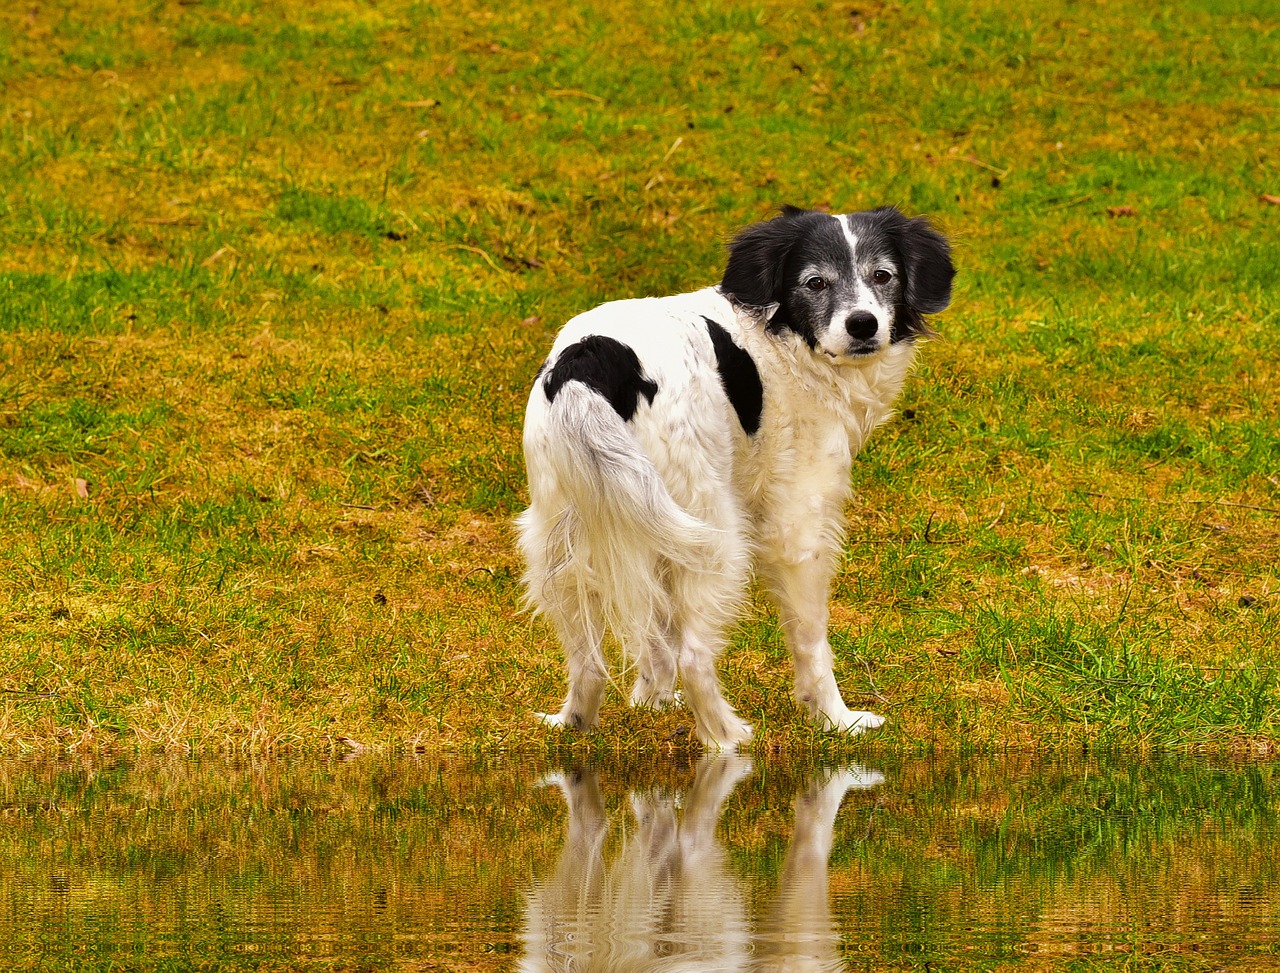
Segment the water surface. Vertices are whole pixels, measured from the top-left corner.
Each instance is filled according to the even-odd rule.
[[[1280,969],[1280,869],[1277,865],[1278,767],[1181,758],[1156,760],[1019,757],[945,760],[894,756],[841,766],[771,759],[671,757],[556,765],[516,756],[472,762],[366,756],[344,762],[145,759],[121,762],[0,761],[0,969],[351,969],[572,971],[983,969]]]

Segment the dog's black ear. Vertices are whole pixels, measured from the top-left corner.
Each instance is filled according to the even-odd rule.
[[[809,211],[783,205],[781,215],[767,221],[751,225],[741,231],[730,244],[728,262],[721,284],[723,293],[738,303],[751,307],[765,308],[782,302],[783,276],[788,253],[799,238],[803,218]]]
[[[905,299],[908,305],[922,314],[934,314],[942,311],[950,304],[952,283],[955,271],[951,258],[951,249],[946,239],[923,217],[908,219],[903,216],[900,231],[900,244],[907,271]]]

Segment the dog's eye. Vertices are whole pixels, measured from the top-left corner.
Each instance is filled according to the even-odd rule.
[[[883,285],[889,283],[893,278],[893,273],[884,269],[879,269],[874,272],[872,276],[873,282],[879,285]]]
[[[809,278],[804,282],[804,286],[811,291],[818,292],[825,290],[828,286],[826,280],[818,276],[814,276]]]

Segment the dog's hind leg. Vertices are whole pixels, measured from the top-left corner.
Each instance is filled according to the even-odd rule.
[[[602,648],[603,618],[597,598],[593,595],[574,552],[574,537],[578,519],[569,509],[557,516],[547,516],[545,503],[532,505],[518,521],[520,543],[527,565],[525,580],[528,602],[545,616],[554,628],[564,653],[569,685],[567,696],[558,713],[536,715],[547,724],[582,729],[596,725],[607,677],[607,668]]]
[[[565,651],[569,685],[565,701],[557,714],[537,714],[546,724],[584,730],[596,726],[607,678],[607,672],[599,642],[593,642],[578,633],[567,633],[561,630],[561,641]]]
[[[701,623],[694,621],[684,627],[679,660],[679,672],[685,699],[694,717],[697,735],[705,746],[716,749],[732,749],[751,741],[752,727],[739,718],[722,693],[716,668],[721,638],[718,632],[708,632]]]
[[[599,614],[592,614],[580,595],[567,585],[556,585],[554,596],[543,598],[543,609],[554,626],[564,652],[568,679],[568,690],[566,698],[558,714],[537,714],[547,724],[585,730],[596,725],[608,675],[602,647],[602,633],[595,619]]]
[[[649,637],[639,653],[636,678],[631,691],[631,705],[636,706],[659,708],[680,704],[681,698],[676,689],[678,651],[669,621],[662,625],[659,631]]]
[[[683,699],[693,715],[698,738],[706,747],[729,751],[750,742],[753,728],[738,716],[723,694],[717,670],[717,662],[726,642],[725,634],[737,614],[747,588],[750,563],[747,548],[735,521],[736,511],[722,506],[719,521],[706,517],[720,529],[717,548],[704,552],[701,563],[673,571],[670,578],[673,612],[673,628],[678,634],[678,676],[683,692]]]

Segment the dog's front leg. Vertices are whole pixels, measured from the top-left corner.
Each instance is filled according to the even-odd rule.
[[[846,732],[860,732],[881,726],[885,720],[873,712],[848,709],[841,695],[833,671],[834,656],[827,636],[829,591],[834,567],[834,556],[816,545],[776,560],[763,567],[763,578],[779,611],[782,625],[795,670],[795,698],[818,724]]]

